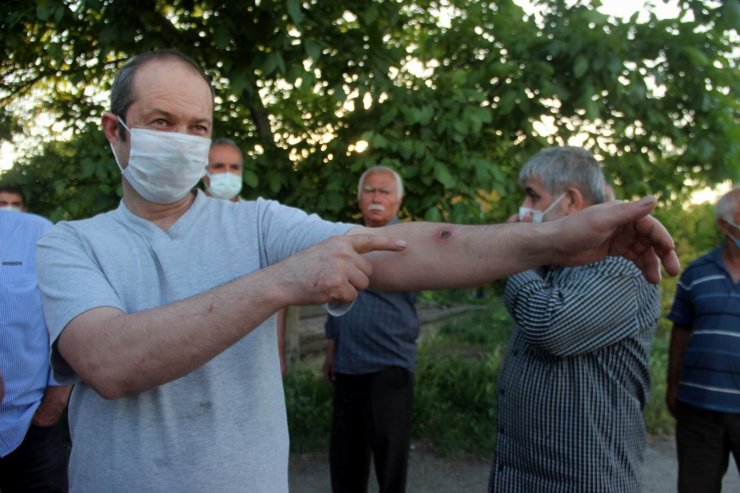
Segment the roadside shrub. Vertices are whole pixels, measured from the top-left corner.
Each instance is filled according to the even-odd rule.
[[[331,417],[332,395],[332,390],[329,384],[321,376],[310,370],[304,369],[290,371],[285,375],[284,384],[290,439],[290,451],[297,453],[328,450]]]
[[[428,443],[434,450],[444,455],[470,454],[488,457],[492,452],[495,439],[495,427],[496,391],[499,373],[508,341],[511,320],[499,299],[491,299],[488,304],[486,310],[453,320],[444,326],[434,338],[426,341],[420,346],[416,377],[416,385],[414,409],[414,437]]]

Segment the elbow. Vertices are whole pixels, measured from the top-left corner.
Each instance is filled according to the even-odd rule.
[[[80,358],[70,359],[64,358],[65,362],[74,374],[76,374],[82,382],[93,390],[105,400],[113,400],[132,395],[136,393],[131,387],[125,383],[125,379],[116,376],[111,373],[110,369],[105,369],[88,358]]]
[[[116,400],[131,395],[132,393],[128,391],[121,386],[110,383],[89,383],[90,387],[101,397],[106,400]]]
[[[530,334],[526,334],[526,339],[530,346],[542,354],[557,359],[568,357],[576,353],[575,348],[564,343],[556,338],[550,337],[540,337]]]
[[[87,371],[78,371],[81,380],[93,390],[101,397],[106,400],[115,400],[133,395],[138,393],[128,385],[127,385],[120,379],[110,375],[103,374],[103,372]]]

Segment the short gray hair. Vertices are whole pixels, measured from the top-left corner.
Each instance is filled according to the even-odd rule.
[[[562,194],[571,186],[578,188],[590,205],[606,202],[605,179],[599,164],[593,156],[583,148],[571,146],[549,148],[542,150],[529,159],[520,171],[519,182],[522,187],[526,180],[532,178],[538,178],[544,188],[553,196]]]
[[[210,148],[217,146],[229,146],[235,148],[242,156],[242,152],[240,148],[234,140],[227,138],[222,137],[212,140]]]
[[[740,201],[740,186],[735,186],[734,188],[721,197],[716,206],[715,215],[717,220],[722,219],[737,226],[734,222],[734,212]]]
[[[154,60],[171,60],[178,61],[191,68],[202,77],[209,87],[212,97],[214,96],[214,90],[206,74],[196,62],[189,57],[174,49],[143,52],[129,60],[121,69],[114,80],[110,94],[111,112],[119,117],[125,122],[128,109],[135,101],[133,82],[136,72],[147,63]],[[121,126],[119,133],[122,140],[126,141],[125,129]]]
[[[357,200],[360,201],[364,181],[369,174],[374,173],[381,173],[379,172],[389,173],[393,175],[396,181],[396,198],[399,199],[403,198],[404,194],[404,189],[403,182],[399,174],[391,168],[384,166],[375,166],[366,170],[361,176],[358,182]]]

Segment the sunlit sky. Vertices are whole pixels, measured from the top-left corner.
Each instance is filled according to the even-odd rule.
[[[602,6],[600,9],[603,13],[620,17],[628,17],[632,15],[637,11],[644,11],[645,7],[648,2],[644,0],[602,0]],[[5,169],[9,169],[16,157],[16,147],[9,142],[3,141],[0,145],[0,172]],[[660,17],[673,17],[677,16],[679,11],[675,0],[664,2],[660,0],[652,2],[655,6],[653,11]],[[695,194],[694,198],[694,202],[712,201],[716,199],[717,193],[722,193],[723,190],[729,189],[730,185],[726,184],[716,190],[706,189]],[[515,2],[523,7],[526,11],[531,13],[533,9],[529,0],[515,0]]]

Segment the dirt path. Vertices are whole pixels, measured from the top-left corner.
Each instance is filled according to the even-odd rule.
[[[416,447],[410,454],[409,475],[407,493],[485,493],[490,465],[490,459],[478,459],[442,458],[422,447]],[[641,493],[676,493],[676,471],[675,446],[672,437],[651,440],[645,455],[641,483]],[[291,493],[330,493],[328,462],[324,455],[304,455],[291,457],[289,476]],[[732,462],[723,482],[723,492],[740,492],[740,477]],[[377,492],[377,487],[372,480],[369,492]]]

